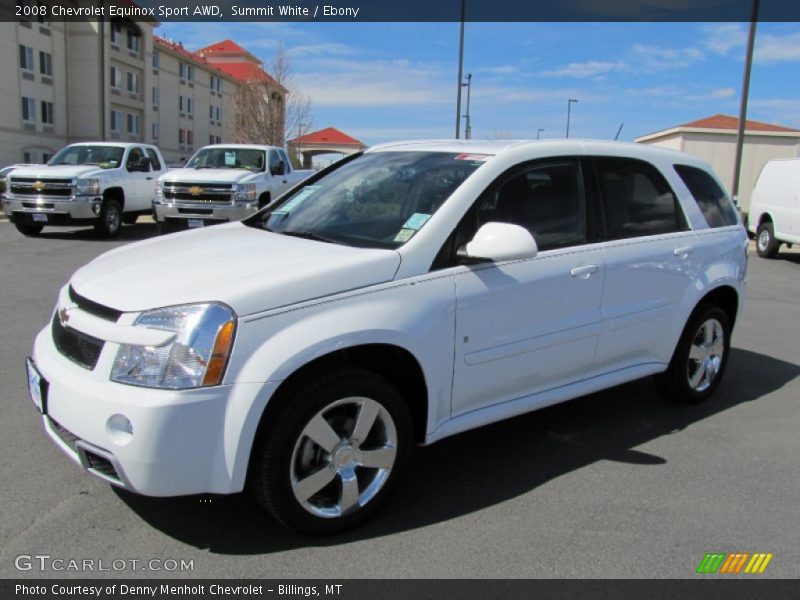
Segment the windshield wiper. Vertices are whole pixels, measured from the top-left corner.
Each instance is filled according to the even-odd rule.
[[[218,167],[211,165],[204,165],[200,166],[191,167],[194,168],[195,170],[204,169],[214,169],[218,168]]]
[[[319,235],[313,232],[309,231],[282,231],[278,232],[275,232],[283,235],[316,241],[328,243],[337,243],[336,241]]]

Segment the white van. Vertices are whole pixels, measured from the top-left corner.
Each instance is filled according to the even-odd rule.
[[[787,243],[790,248],[793,243],[800,243],[800,157],[768,161],[762,170],[756,183],[751,202],[747,229],[756,235],[758,255],[765,258],[775,258],[781,243]]]

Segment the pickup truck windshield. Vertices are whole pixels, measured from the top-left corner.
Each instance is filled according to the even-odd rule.
[[[413,237],[448,198],[483,162],[484,156],[434,152],[389,151],[364,154],[331,171],[310,185],[302,187],[279,203],[249,220],[245,224],[273,232],[347,245],[377,248],[397,248]]]
[[[218,148],[202,149],[190,159],[185,168],[206,169],[244,169],[252,171],[264,171],[266,163],[264,150],[237,148]]]
[[[49,166],[70,165],[96,165],[102,168],[116,168],[120,166],[124,152],[124,147],[114,146],[105,146],[79,145],[77,146],[68,146],[61,150],[52,158],[48,164]]]

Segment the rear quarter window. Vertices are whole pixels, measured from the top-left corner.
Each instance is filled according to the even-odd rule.
[[[710,227],[715,228],[738,224],[736,210],[731,200],[715,179],[702,169],[685,165],[674,165],[674,169],[688,188]]]

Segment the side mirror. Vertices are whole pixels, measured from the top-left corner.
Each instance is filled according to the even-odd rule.
[[[488,222],[481,227],[470,242],[458,249],[457,256],[462,263],[497,262],[526,259],[535,257],[538,252],[538,247],[531,233],[526,229],[518,225],[499,222]]]
[[[277,176],[283,176],[286,172],[286,164],[282,161],[280,161],[272,167],[271,174]]]

